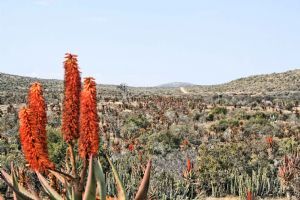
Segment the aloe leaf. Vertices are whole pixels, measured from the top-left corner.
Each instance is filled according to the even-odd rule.
[[[71,199],[74,200],[82,200],[82,192],[78,192],[78,189],[77,192],[75,187],[73,187],[71,188],[72,192],[71,190],[72,194]]]
[[[71,196],[71,200],[76,200],[75,195],[75,191],[73,186],[72,189],[71,194],[72,192]]]
[[[13,188],[14,186],[18,191],[19,189],[18,184],[14,169],[13,163],[11,163],[11,175],[13,182],[12,180],[13,184]],[[18,200],[21,198],[18,198],[17,194],[14,192],[13,191],[14,200]]]
[[[6,178],[3,174],[2,172],[1,175],[0,175],[3,180],[8,186],[9,187],[11,188],[15,195],[15,199],[20,200],[32,200],[34,199],[27,196],[21,192],[20,192],[18,188],[14,187],[12,183],[8,180]]]
[[[38,198],[33,194],[26,189],[22,186],[19,183],[18,185],[18,190],[22,193],[29,197],[29,198],[38,200],[40,198]],[[11,175],[10,175],[5,171],[1,169],[0,171],[3,177],[12,185],[13,185],[13,179]]]
[[[40,182],[42,185],[44,189],[50,197],[56,200],[63,200],[63,198],[49,185],[47,180],[38,172],[36,170],[36,173]]]
[[[151,166],[152,166],[151,160],[149,160],[142,180],[140,186],[136,195],[135,200],[143,200],[147,199],[148,187],[149,189],[150,181]]]
[[[83,200],[92,200],[96,199],[96,191],[97,183],[95,179],[93,165],[93,157],[91,156],[89,160],[89,171],[86,186],[84,194]]]
[[[62,184],[66,184],[65,183],[67,179],[64,175],[56,171],[50,170],[48,171],[53,174]]]
[[[72,187],[68,185],[67,187],[66,196],[68,200],[73,200],[72,191]]]
[[[111,161],[108,157],[109,156],[106,156],[109,163],[112,169],[113,174],[116,182],[117,188],[117,193],[118,191],[117,197],[118,195],[118,200],[126,200],[128,199],[123,184],[117,171],[115,167]]]
[[[99,160],[94,160],[93,166],[94,168],[94,172],[95,178],[97,182],[98,186],[98,190],[100,195],[100,200],[105,200],[106,198],[106,191],[105,176],[103,172],[103,169],[101,164]]]
[[[50,170],[48,171],[53,174],[63,185],[65,187],[66,191],[67,192],[66,197],[68,200],[72,198],[71,196],[72,196],[71,186],[69,182],[68,181],[69,177],[66,177],[66,175],[58,171]]]

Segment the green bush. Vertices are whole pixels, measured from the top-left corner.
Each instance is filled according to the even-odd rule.
[[[221,114],[226,115],[228,111],[227,108],[223,107],[218,107],[214,108],[211,112],[213,114],[218,114],[216,115]]]
[[[48,146],[49,156],[50,154],[50,158],[58,167],[62,167],[59,165],[63,165],[62,159],[63,161],[66,155],[67,145],[64,141],[62,137],[62,135],[59,129],[48,127],[47,128]]]
[[[214,114],[211,113],[210,112],[206,118],[206,121],[214,121]]]
[[[170,131],[162,131],[162,132],[151,134],[153,135],[142,137],[140,138],[142,142],[146,144],[147,151],[148,151],[152,154],[165,154],[179,148],[181,143],[183,139],[182,135],[177,134]]]
[[[124,124],[121,129],[121,136],[127,139],[133,139],[139,137],[141,133],[140,130],[141,129],[146,129],[149,125],[150,124],[146,117],[140,114],[141,115],[133,115],[128,117],[124,122]]]
[[[239,121],[237,120],[220,120],[218,123],[214,124],[209,128],[212,130],[218,132],[223,132],[229,127],[238,127],[239,125]]]

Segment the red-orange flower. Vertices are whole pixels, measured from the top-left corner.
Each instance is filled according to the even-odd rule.
[[[192,168],[192,164],[190,159],[187,159],[187,172],[191,172]]]
[[[33,132],[32,134],[40,139],[40,142],[43,147],[44,150],[43,150],[45,154],[48,154],[47,143],[46,127],[47,123],[46,107],[45,100],[44,100],[42,87],[40,83],[34,82],[31,86],[29,90],[28,99],[28,108],[30,109],[31,113],[31,127]]]
[[[79,125],[80,105],[80,101],[81,81],[80,74],[78,65],[77,60],[77,55],[67,53],[65,57],[66,59],[64,63],[65,72],[64,79],[64,99],[63,103],[62,126],[62,131],[65,141],[69,143],[73,140],[79,138]]]
[[[99,125],[97,111],[96,87],[96,84],[93,78],[85,78],[83,89],[81,93],[80,108],[80,128],[79,149],[79,153],[82,159],[86,159],[92,155],[96,155],[98,151],[99,143]]]
[[[20,123],[19,131],[20,133],[20,139],[23,151],[26,159],[30,166],[33,170],[41,171],[45,171],[47,169],[52,169],[54,168],[54,164],[49,160],[48,155],[44,150],[43,141],[41,141],[41,138],[36,136],[35,133],[36,133],[33,129],[33,125],[32,121],[33,117],[33,113],[30,109],[24,108],[22,108],[19,113]]]
[[[247,200],[253,200],[253,196],[251,191],[249,189],[247,192]]]
[[[128,150],[132,152],[134,151],[135,147],[136,146],[132,143],[128,145]]]
[[[273,142],[273,137],[271,136],[267,136],[269,137],[265,137],[267,138],[265,139],[267,144],[271,147],[273,146],[274,140]]]

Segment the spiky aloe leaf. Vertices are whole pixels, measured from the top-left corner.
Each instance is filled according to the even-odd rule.
[[[7,180],[5,176],[4,176],[2,172],[1,175],[0,175],[3,180],[8,186],[9,187],[11,188],[15,195],[15,198],[17,198],[17,200],[34,200],[34,199],[27,196],[23,193],[19,191],[19,189],[13,186],[12,181]]]
[[[71,196],[71,200],[76,200],[75,195],[75,191],[74,187],[72,187]]]
[[[150,176],[151,168],[152,164],[150,159],[147,164],[146,170],[145,170],[143,178],[139,187],[139,189],[136,195],[135,200],[143,200],[147,199],[147,195],[150,182]]]
[[[96,191],[97,183],[95,178],[93,164],[93,159],[92,155],[89,160],[89,171],[86,186],[84,194],[83,200],[92,200],[96,199]]]
[[[33,194],[27,190],[22,186],[19,183],[18,185],[18,190],[22,193],[28,197],[32,199],[38,200],[40,198],[38,198]],[[11,185],[13,186],[13,180],[12,176],[7,173],[3,170],[2,169],[0,170],[2,179],[4,179],[5,178],[10,184]]]
[[[99,160],[94,160],[94,165],[93,163],[94,171],[95,178],[96,180],[98,185],[98,189],[100,197],[100,200],[105,200],[106,198],[106,191],[105,176],[103,172],[103,169],[101,164]]]
[[[47,180],[38,172],[36,170],[36,173],[40,182],[44,189],[50,197],[51,199],[58,200],[63,200],[63,198],[49,185]]]
[[[49,172],[51,172],[61,183],[65,183],[67,181],[71,181],[75,179],[71,176],[62,172],[54,170],[49,170]]]
[[[72,193],[72,187],[70,183],[67,181],[74,178],[73,177],[69,177],[69,176],[61,172],[52,170],[49,170],[49,172],[53,174],[64,186],[67,191],[66,197],[68,198],[66,199],[71,199]]]
[[[109,163],[112,169],[113,174],[116,182],[117,188],[117,192],[118,194],[117,193],[118,200],[126,200],[128,199],[123,184],[117,171],[115,167],[111,161],[108,156],[106,156]]]
[[[13,181],[12,180],[13,184],[13,188],[14,187],[18,190],[19,190],[17,178],[16,177],[14,167],[12,162],[11,165],[11,174]],[[14,200],[18,200],[21,198],[18,198],[17,194],[14,192],[13,191]]]

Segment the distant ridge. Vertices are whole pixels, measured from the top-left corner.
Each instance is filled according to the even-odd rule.
[[[198,94],[227,93],[242,94],[240,93],[251,94],[274,94],[278,93],[285,94],[292,92],[300,93],[300,69],[296,69],[280,73],[275,73],[260,75],[256,75],[237,79],[223,84],[213,85],[196,85],[191,83],[181,82],[174,82],[160,85],[156,87],[128,87],[132,93],[140,94],[144,93],[153,94],[182,94],[180,88],[184,88],[189,94]],[[27,93],[28,88],[31,83],[38,81],[42,83],[46,91],[54,91],[62,93],[63,89],[63,82],[62,80],[34,78],[16,75],[5,74],[0,72],[0,95],[8,92],[19,93],[17,92]],[[120,93],[116,86],[117,85],[97,84],[101,89],[101,94],[110,95]]]
[[[162,84],[156,87],[167,88],[171,88],[186,87],[190,87],[195,85],[191,83],[181,82],[172,82],[170,83]]]
[[[207,92],[220,93],[245,93],[249,94],[268,93],[300,92],[300,69],[296,69],[280,73],[275,73],[259,75],[255,75],[243,78],[240,78],[223,84],[207,86],[193,86],[194,93],[203,93]]]

